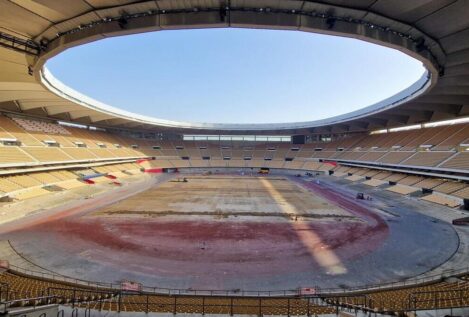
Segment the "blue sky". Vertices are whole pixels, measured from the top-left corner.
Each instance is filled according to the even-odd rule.
[[[409,86],[419,78],[424,70],[421,63],[395,50],[352,39],[308,33],[285,31],[232,29],[191,30],[165,31],[111,38],[70,49],[49,61],[47,66],[59,80],[78,91],[110,105],[145,115],[166,119],[196,122],[251,123],[291,122],[315,120],[349,112],[379,101]]]

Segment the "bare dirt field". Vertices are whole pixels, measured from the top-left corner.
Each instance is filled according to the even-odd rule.
[[[92,214],[92,216],[121,216],[125,217],[134,216],[159,217],[166,216],[201,216],[228,217],[233,216],[240,217],[278,217],[295,219],[334,218],[344,218],[354,219],[355,217],[343,209],[332,204],[326,200],[302,187],[282,177],[200,176],[186,177],[187,182],[183,182],[181,178],[170,181],[146,191]]]

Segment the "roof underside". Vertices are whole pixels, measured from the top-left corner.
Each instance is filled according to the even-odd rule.
[[[0,110],[23,113],[40,117],[106,127],[144,129],[154,131],[183,131],[187,133],[259,134],[332,133],[378,129],[453,118],[469,115],[469,1],[431,0],[414,1],[402,0],[346,0],[338,1],[250,0],[167,0],[143,1],[115,0],[73,0],[68,1],[46,0],[27,1],[21,0],[0,0]],[[236,27],[286,29],[348,36],[396,48],[423,61],[433,76],[432,86],[428,92],[395,107],[387,107],[363,116],[353,117],[337,122],[286,127],[280,130],[271,126],[224,128],[220,126],[207,127],[187,125],[183,127],[142,120],[137,120],[111,112],[89,107],[53,93],[41,82],[40,70],[47,59],[70,47],[112,36],[157,30],[207,27]]]

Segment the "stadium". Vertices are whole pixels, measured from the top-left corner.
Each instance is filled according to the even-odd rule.
[[[38,1],[0,0],[0,314],[7,316],[89,316],[153,314],[234,315],[386,315],[469,316],[469,2],[465,0],[392,1],[382,0],[305,1],[289,0],[110,0]],[[65,85],[45,67],[47,61],[67,50],[112,37],[159,31],[210,28],[231,28],[285,30],[350,38],[397,50],[423,63],[426,73],[409,87],[379,102],[348,113],[311,121],[279,123],[201,123],[176,121],[142,115],[104,104]]]

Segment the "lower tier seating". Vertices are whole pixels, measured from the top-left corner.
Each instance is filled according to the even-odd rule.
[[[134,163],[120,163],[108,165],[99,166],[82,170],[57,170],[25,173],[10,175],[0,176],[0,197],[4,196],[8,196],[15,199],[22,200],[45,195],[57,190],[65,190],[84,186],[88,185],[81,180],[85,175],[102,174],[101,177],[92,178],[95,183],[113,182],[113,177],[126,178],[141,173],[141,166]],[[50,191],[49,186],[55,186]],[[108,174],[110,178],[106,177]]]
[[[361,182],[362,184],[374,187],[380,186],[384,186],[386,190],[400,194],[407,195],[420,192],[423,196],[419,199],[453,208],[463,205],[463,199],[469,199],[469,183],[436,177],[411,175],[396,172],[382,171],[378,169],[373,170],[368,168],[354,167],[338,165],[333,170],[333,176],[340,177],[355,182]],[[366,174],[368,179],[364,180]]]
[[[437,194],[431,194],[420,198],[423,200],[431,202],[450,207],[452,208],[457,207],[461,204],[461,202],[450,197]]]
[[[415,187],[408,186],[397,184],[386,189],[389,191],[405,195],[413,193],[419,191],[419,189]]]
[[[377,291],[364,292],[354,295],[324,295],[310,299],[294,297],[251,297],[160,295],[154,294],[124,294],[117,290],[91,288],[73,284],[30,277],[9,272],[2,272],[0,276],[0,284],[9,290],[2,293],[2,300],[6,302],[18,299],[23,299],[22,305],[38,305],[53,302],[65,304],[75,303],[77,306],[109,311],[179,313],[217,314],[276,315],[306,315],[335,314],[337,306],[350,307],[372,310],[378,312],[396,312],[423,309],[427,310],[440,308],[463,307],[469,305],[469,281],[465,279],[457,279],[453,282],[437,281],[426,285]],[[49,295],[57,296],[47,301],[28,301],[27,298],[35,298]]]

